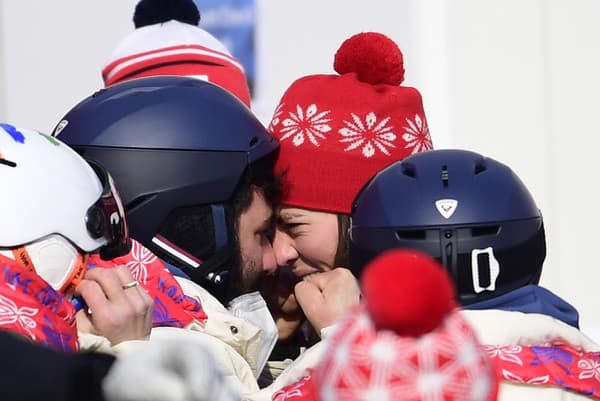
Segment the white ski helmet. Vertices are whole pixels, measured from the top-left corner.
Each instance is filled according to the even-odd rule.
[[[111,258],[127,253],[129,246],[124,209],[111,178],[102,166],[92,161],[87,162],[68,146],[56,139],[32,130],[20,129],[10,125],[0,123],[0,239],[0,256],[11,258],[28,268],[35,271],[57,290],[66,290],[74,276],[82,276],[82,254],[99,251],[104,258]]]

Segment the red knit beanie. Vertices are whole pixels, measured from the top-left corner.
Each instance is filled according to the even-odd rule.
[[[283,201],[284,205],[346,214],[350,213],[353,200],[360,190],[376,173],[394,162],[418,152],[433,149],[420,94],[416,88],[400,86],[404,78],[403,56],[397,45],[383,34],[370,32],[355,35],[345,41],[335,55],[334,68],[341,75],[311,75],[296,80],[284,94],[275,112],[269,128],[273,135],[280,140],[280,154],[276,167],[277,172],[286,172],[285,178],[287,189]]]

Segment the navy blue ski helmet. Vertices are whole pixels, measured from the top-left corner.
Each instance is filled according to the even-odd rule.
[[[89,159],[97,161],[107,168],[118,185],[124,202],[130,227],[131,236],[150,248],[169,254],[171,262],[181,267],[194,268],[205,261],[206,253],[194,248],[194,235],[202,236],[206,220],[211,220],[213,248],[211,254],[228,247],[235,240],[228,214],[223,206],[232,196],[241,179],[249,167],[276,154],[278,143],[248,108],[230,93],[216,85],[193,78],[169,76],[161,76],[131,80],[102,89],[82,101],[70,110],[57,125],[53,134]],[[198,212],[200,205],[209,210],[208,214]]]
[[[350,265],[358,276],[366,263],[385,250],[392,248],[411,248],[423,251],[438,259],[450,272],[457,287],[460,300],[463,305],[494,297],[529,284],[536,284],[539,280],[546,253],[544,229],[542,216],[531,195],[517,175],[507,166],[493,159],[466,150],[435,150],[414,155],[392,165],[378,173],[363,189],[355,201],[352,214],[350,234]]]

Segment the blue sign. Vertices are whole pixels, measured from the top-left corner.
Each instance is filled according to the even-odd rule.
[[[255,23],[255,7],[254,0],[194,0],[200,12],[201,18],[199,26],[218,38],[232,54],[235,57],[241,62],[245,70],[251,94],[253,93],[254,82],[255,78],[255,43],[254,39]]]

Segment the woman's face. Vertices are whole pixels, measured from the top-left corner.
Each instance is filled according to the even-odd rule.
[[[278,265],[283,268],[289,268],[298,279],[314,273],[328,271],[333,269],[338,246],[338,222],[337,215],[333,213],[322,212],[292,207],[282,207],[279,213],[277,227],[273,243],[273,247]]]

